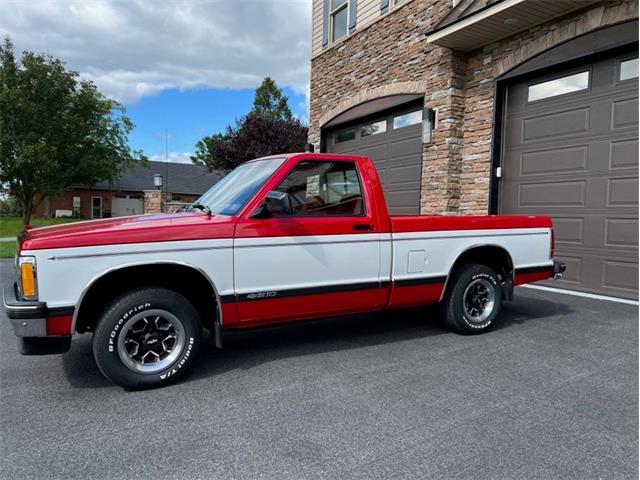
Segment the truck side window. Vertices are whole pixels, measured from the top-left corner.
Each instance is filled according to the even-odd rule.
[[[302,161],[292,169],[276,190],[287,193],[291,200],[294,215],[315,216],[356,216],[364,214],[363,198],[360,182],[355,163],[342,161],[338,162],[324,161]]]

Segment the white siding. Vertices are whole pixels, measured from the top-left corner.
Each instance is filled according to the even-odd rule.
[[[356,30],[363,26],[380,17],[380,0],[358,0],[357,17],[357,23]],[[391,0],[389,4],[393,3]]]
[[[380,5],[380,0],[358,0],[357,9],[356,32],[378,20],[381,16]],[[312,58],[322,52],[323,12],[323,0],[313,0],[312,17]],[[396,5],[394,0],[389,0],[389,10],[394,10],[410,2],[412,0],[405,0],[403,3]]]
[[[322,33],[323,25],[322,27],[323,17],[323,0],[313,0],[312,13],[312,56],[319,54],[322,50]]]

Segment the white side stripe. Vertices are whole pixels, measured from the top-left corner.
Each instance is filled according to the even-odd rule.
[[[640,302],[632,300],[602,295],[556,288],[536,285],[522,285],[523,287],[533,289],[576,296],[586,298],[608,301],[625,304],[638,306]]]

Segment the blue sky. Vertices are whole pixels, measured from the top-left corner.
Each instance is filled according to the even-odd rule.
[[[142,149],[146,155],[155,160],[165,160],[165,128],[168,132],[170,158],[174,161],[187,161],[188,155],[194,151],[195,143],[205,135],[223,131],[227,124],[233,124],[235,119],[247,113],[252,107],[255,89],[227,89],[197,88],[188,90],[168,89],[154,95],[144,97],[136,102],[126,106],[128,114],[137,126],[129,137],[131,148]],[[294,114],[306,119],[307,111],[305,94],[295,92],[291,87],[285,87],[284,92],[289,98],[289,104]]]
[[[164,128],[170,131],[169,149],[171,161],[187,161],[197,140],[206,134],[217,132],[251,109],[254,90],[266,76],[271,76],[290,98],[290,108],[296,114],[306,121],[310,72],[311,0],[179,0],[165,1],[143,0],[0,0],[0,35],[10,34],[18,54],[24,50],[50,54],[63,60],[83,78],[93,81],[101,92],[123,103],[137,127],[130,137],[132,148],[141,148],[151,159],[164,159]]]

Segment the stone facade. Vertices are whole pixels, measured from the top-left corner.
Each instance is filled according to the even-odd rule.
[[[144,209],[145,213],[162,213],[162,192],[159,190],[144,190]]]
[[[407,0],[404,4],[375,22],[361,29],[312,59],[309,141],[319,148],[322,126],[337,115],[362,102],[390,94],[407,93],[425,93],[425,105],[438,111],[438,124],[433,133],[432,143],[423,147],[423,164],[420,208],[423,213],[469,214],[486,214],[488,210],[491,154],[493,130],[495,84],[498,77],[538,54],[575,37],[603,27],[638,18],[638,3],[634,1],[605,1],[551,22],[537,26],[513,36],[469,53],[462,53],[427,43],[424,35],[452,6],[452,0]]]

